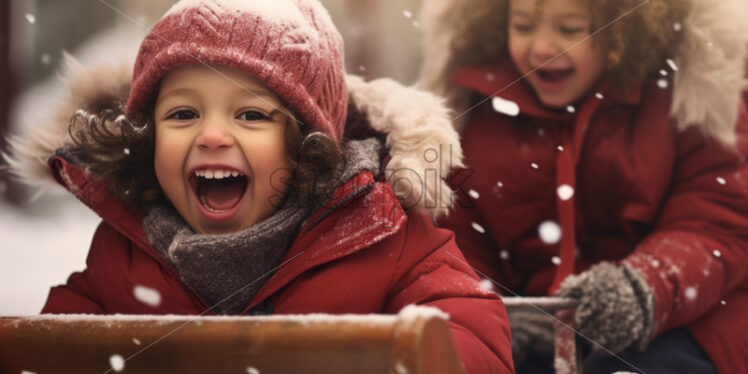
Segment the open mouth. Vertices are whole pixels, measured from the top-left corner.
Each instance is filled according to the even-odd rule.
[[[573,74],[574,70],[570,68],[571,69],[547,70],[537,70],[536,72],[539,78],[543,81],[550,83],[555,83],[563,81],[569,77]]]
[[[220,169],[201,169],[195,171],[190,179],[193,188],[201,205],[211,212],[218,213],[230,211],[238,205],[242,199],[246,191],[248,184],[248,180],[247,176],[240,172],[234,170]]]

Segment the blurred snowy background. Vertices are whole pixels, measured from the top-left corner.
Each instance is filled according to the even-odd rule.
[[[85,63],[132,64],[139,44],[147,31],[175,0],[2,0],[0,4],[0,152],[6,151],[5,137],[11,134],[23,134],[51,117],[66,91],[60,79],[62,51],[66,51]],[[16,315],[37,314],[44,304],[50,286],[64,283],[71,272],[83,269],[90,240],[98,222],[97,217],[68,194],[57,188],[42,192],[15,183],[5,170],[0,169],[0,315]],[[419,18],[420,0],[322,0],[345,39],[348,71],[370,79],[386,76],[395,78],[407,84],[414,84],[420,64],[420,31]]]

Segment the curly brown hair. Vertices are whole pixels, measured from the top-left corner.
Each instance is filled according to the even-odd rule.
[[[155,174],[154,163],[154,151],[155,129],[152,114],[153,104],[149,105],[145,111],[149,114],[137,114],[125,117],[122,103],[95,103],[79,110],[72,116],[69,128],[69,133],[73,143],[72,151],[95,179],[104,182],[112,193],[129,207],[144,207],[164,200],[164,196]],[[342,152],[340,146],[329,136],[300,123],[290,111],[280,109],[271,115],[280,116],[286,120],[285,143],[288,154],[288,161],[293,171],[291,180],[287,181],[290,187],[303,193],[312,188],[319,178],[328,176],[336,170],[342,161]]]
[[[591,15],[591,31],[601,30],[593,36],[593,43],[604,52],[607,74],[615,87],[621,90],[626,88],[627,82],[640,79],[661,68],[668,57],[672,57],[681,39],[680,29],[677,25],[683,21],[692,0],[577,0],[585,2]],[[481,0],[467,6],[457,7],[450,12],[441,16],[449,18],[457,37],[453,39],[451,47],[456,53],[453,69],[462,66],[482,66],[508,58],[508,12],[510,0]],[[541,6],[543,0],[537,0]]]

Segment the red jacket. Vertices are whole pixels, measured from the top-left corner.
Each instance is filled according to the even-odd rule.
[[[259,304],[270,300],[274,314],[330,313],[335,314],[395,313],[410,303],[437,307],[450,315],[449,324],[456,347],[469,373],[512,373],[510,333],[505,309],[496,295],[481,288],[480,280],[464,261],[450,231],[436,228],[423,214],[406,214],[387,184],[375,181],[370,172],[363,172],[342,186],[336,194],[337,198],[309,218],[278,269],[246,308],[245,313]],[[101,184],[89,179],[80,167],[56,155],[49,162],[56,179],[104,219],[95,234],[84,271],[72,274],[66,285],[52,288],[42,313],[142,314],[200,314],[210,306],[177,278],[161,256],[150,246],[141,223],[142,214],[124,209]],[[161,303],[153,308],[135,298],[133,290],[138,284],[157,290],[161,295]]]
[[[495,111],[488,99],[469,113],[462,143],[468,169],[455,174],[452,183],[461,193],[457,209],[442,225],[455,231],[459,246],[470,263],[482,273],[521,295],[548,295],[567,274],[581,272],[598,261],[622,261],[641,271],[655,292],[656,335],[670,328],[686,326],[722,373],[748,373],[748,232],[748,167],[740,157],[708,139],[695,127],[678,132],[669,116],[671,92],[650,82],[626,97],[617,96],[603,84],[570,111],[552,112],[541,107],[525,81],[513,82],[520,76],[509,63],[497,68],[462,70],[455,75],[452,83],[475,92],[475,104],[493,94],[518,103],[521,112],[515,118]],[[540,239],[538,228],[545,221],[559,222],[563,234],[558,244],[546,244]],[[564,183],[572,187],[575,194],[567,201],[560,198],[556,189]]]

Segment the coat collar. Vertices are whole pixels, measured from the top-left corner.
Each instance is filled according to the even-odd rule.
[[[256,296],[246,310],[251,308],[269,297],[308,269],[355,253],[373,245],[396,233],[407,221],[407,216],[389,184],[376,182],[370,171],[364,171],[355,176],[337,189],[332,198],[306,220],[299,234],[274,274]],[[167,263],[150,244],[142,225],[144,210],[129,209],[111,194],[103,183],[91,178],[84,169],[61,154],[57,154],[48,161],[55,180],[72,193],[110,225],[168,269]]]

